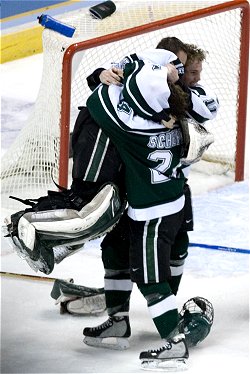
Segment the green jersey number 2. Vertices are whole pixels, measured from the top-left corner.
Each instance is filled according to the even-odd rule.
[[[171,151],[167,150],[157,150],[149,154],[147,158],[152,161],[157,162],[162,161],[154,168],[150,168],[151,174],[151,183],[154,184],[166,182],[171,179],[163,174],[170,168],[172,161],[173,156]]]

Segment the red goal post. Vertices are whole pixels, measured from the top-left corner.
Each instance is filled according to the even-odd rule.
[[[32,112],[19,134],[4,154],[1,161],[1,189],[2,207],[23,209],[23,205],[14,200],[9,200],[10,195],[26,198],[37,198],[45,194],[48,189],[56,190],[54,181],[65,187],[70,186],[71,170],[71,160],[68,156],[69,152],[69,134],[73,129],[76,118],[79,112],[78,107],[84,105],[91,92],[85,78],[98,67],[109,61],[120,61],[125,55],[149,48],[154,48],[163,37],[174,36],[185,42],[194,44],[208,52],[206,59],[203,63],[202,84],[217,94],[220,102],[220,109],[216,118],[206,122],[206,128],[214,134],[215,141],[203,155],[203,159],[191,168],[201,168],[202,173],[211,175],[224,174],[231,180],[240,181],[244,179],[244,165],[246,126],[247,94],[249,55],[249,2],[241,0],[223,2],[223,0],[186,1],[178,0],[127,0],[116,1],[117,9],[111,16],[101,20],[93,19],[85,6],[76,12],[64,14],[60,20],[67,24],[74,26],[76,30],[72,39],[47,28],[43,30],[43,70],[39,92]]]
[[[72,61],[75,54],[81,51],[104,45],[108,48],[108,44],[114,42],[146,33],[150,33],[156,30],[180,24],[229,11],[240,7],[241,13],[240,55],[239,68],[238,100],[237,119],[237,127],[235,165],[235,181],[240,181],[244,179],[244,163],[246,124],[247,100],[248,67],[249,63],[249,3],[245,1],[236,0],[208,7],[184,14],[138,26],[110,34],[84,41],[75,43],[69,46],[64,54],[62,72],[62,91],[61,114],[60,158],[59,165],[59,184],[66,187],[68,182],[68,162],[69,144],[70,122],[70,106]]]

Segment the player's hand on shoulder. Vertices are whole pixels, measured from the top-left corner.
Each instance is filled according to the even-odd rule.
[[[177,82],[179,79],[178,71],[175,67],[175,66],[170,63],[168,63],[167,65],[166,63],[167,71],[168,71],[167,74],[167,81],[173,83]]]
[[[117,85],[121,85],[121,79],[123,76],[123,70],[118,68],[113,67],[113,68],[107,70],[103,70],[99,76],[101,83],[108,85],[114,84]]]

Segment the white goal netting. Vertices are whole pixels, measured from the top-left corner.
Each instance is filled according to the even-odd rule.
[[[62,65],[65,52],[69,46],[76,43],[159,20],[177,16],[186,13],[209,7],[223,1],[205,1],[201,2],[193,1],[116,1],[117,10],[112,16],[102,20],[93,19],[86,8],[76,12],[69,13],[62,21],[76,27],[76,31],[73,38],[68,38],[51,30],[45,29],[43,33],[43,72],[40,89],[35,105],[34,110],[20,134],[2,159],[2,205],[10,206],[11,202],[7,197],[12,194],[23,197],[37,197],[46,193],[47,189],[55,189],[53,179],[58,183],[59,168],[62,79]],[[221,107],[217,118],[207,124],[207,128],[214,133],[215,142],[206,153],[204,158],[214,165],[219,165],[220,172],[226,172],[235,168],[235,158],[237,129],[238,83],[241,23],[241,8],[210,15],[208,9],[206,17],[187,21],[175,25],[167,26],[158,30],[141,34],[76,53],[73,59],[73,70],[71,86],[70,119],[70,124],[66,124],[72,131],[78,111],[77,107],[84,105],[90,91],[86,83],[86,78],[91,72],[110,60],[119,61],[124,55],[145,49],[155,47],[162,38],[168,36],[175,36],[185,42],[196,44],[201,48],[208,51],[207,59],[203,67],[202,82],[216,93],[219,99]]]

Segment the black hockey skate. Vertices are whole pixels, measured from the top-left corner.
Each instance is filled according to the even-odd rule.
[[[83,342],[88,345],[96,347],[101,347],[119,350],[124,350],[129,348],[129,343],[127,338],[131,336],[131,331],[128,316],[112,316],[114,317],[109,317],[109,319],[100,325],[92,328],[88,327],[83,330],[83,335],[85,335]]]
[[[141,352],[140,357],[141,363],[141,367],[146,370],[156,370],[177,371],[186,370],[187,368],[186,362],[189,356],[188,349],[185,340],[184,334],[179,334],[171,339],[166,340],[165,345],[157,349]]]

